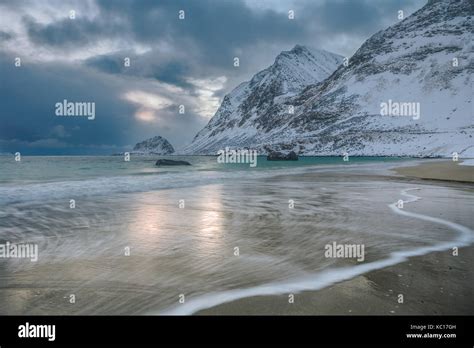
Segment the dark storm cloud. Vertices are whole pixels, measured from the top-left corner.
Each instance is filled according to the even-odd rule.
[[[375,32],[389,18],[396,20],[396,10],[410,8],[422,4],[421,0],[388,0],[384,1],[366,0],[298,1],[287,8],[295,8],[297,20],[289,21],[286,13],[269,10],[254,11],[241,1],[235,0],[203,0],[199,1],[153,0],[125,0],[119,1],[97,0],[100,12],[94,20],[81,17],[79,13],[74,21],[67,18],[60,21],[45,25],[37,23],[29,17],[24,18],[30,38],[34,42],[56,46],[75,44],[86,44],[99,38],[119,36],[125,39],[130,38],[137,42],[152,44],[166,38],[175,42],[175,49],[189,50],[198,48],[202,51],[212,52],[211,58],[230,54],[237,49],[260,42],[290,42],[294,45],[300,41],[306,41],[313,33],[314,23],[320,24],[324,32],[331,33]],[[181,9],[185,11],[186,20],[178,20],[178,13]]]
[[[409,13],[412,8],[422,4],[422,1],[416,0],[386,0],[382,1],[368,0],[361,0],[357,1],[351,0],[335,0],[326,2],[321,7],[314,3],[307,8],[302,15],[308,20],[316,13],[318,22],[328,35],[339,33],[360,34],[367,38],[367,35],[373,34],[378,30],[383,28],[388,23],[395,23],[398,19],[398,10],[403,10]]]
[[[364,32],[368,30],[372,30],[376,27],[383,17],[378,13],[377,8],[361,1],[360,2],[352,1],[331,1],[320,8],[320,18],[322,26],[331,32],[346,32],[350,31],[355,32]]]
[[[104,37],[109,38],[113,37],[119,34],[120,27],[112,21],[107,20],[106,17],[103,21],[97,20],[92,20],[85,18],[68,19],[68,18],[46,25],[39,24],[30,16],[25,16],[23,19],[28,35],[31,41],[38,45],[44,45],[60,47],[66,46],[76,46],[89,44],[91,40],[96,40]]]
[[[190,87],[190,84],[186,82],[183,78],[190,75],[190,67],[186,63],[176,62],[170,62],[160,66],[158,66],[154,72],[153,77],[161,81],[183,87]]]
[[[123,54],[119,56],[117,55],[101,55],[92,57],[86,60],[85,63],[88,66],[93,67],[104,72],[113,74],[117,74],[128,70],[124,67],[123,57],[131,56],[128,54]]]
[[[104,38],[113,38],[131,46],[138,43],[149,46],[152,52],[147,55],[154,59],[142,59],[140,63],[152,65],[156,72],[148,72],[146,67],[140,69],[127,69],[129,74],[134,70],[138,76],[154,77],[163,81],[183,85],[185,81],[184,75],[216,76],[226,69],[226,74],[237,78],[238,73],[248,75],[270,63],[275,54],[296,44],[303,44],[332,50],[330,37],[343,34],[357,43],[338,54],[349,55],[370,35],[383,28],[387,22],[396,22],[397,9],[411,9],[424,0],[387,0],[382,2],[373,0],[289,1],[287,8],[295,8],[296,20],[289,20],[287,13],[270,9],[254,10],[239,0],[203,0],[199,1],[153,0],[125,0],[119,1],[97,0],[98,14],[92,19],[86,18],[79,13],[74,21],[67,18],[48,24],[39,24],[29,17],[24,18],[30,40],[39,45],[48,45],[56,48],[86,45],[91,45]],[[109,73],[124,73],[119,57],[110,54],[88,60],[87,64]],[[162,57],[158,49],[164,42],[172,48],[167,54],[180,62],[160,64]],[[234,55],[242,60],[241,70],[230,69]],[[185,20],[178,20],[179,10],[185,10]],[[192,64],[183,63],[183,56]],[[264,62],[256,61],[255,57],[262,58]],[[268,54],[257,52],[262,50],[268,50]],[[280,47],[273,50],[267,47]]]
[[[43,154],[110,153],[130,150],[129,146],[145,138],[160,134],[169,139],[173,145],[184,146],[183,139],[190,139],[204,124],[203,119],[191,111],[177,117],[176,106],[172,106],[169,110],[162,110],[159,125],[138,122],[134,117],[137,107],[120,97],[131,88],[140,89],[141,84],[92,71],[87,68],[55,63],[34,63],[23,60],[21,67],[14,67],[14,57],[0,54],[0,74],[2,78],[0,85],[0,94],[2,102],[2,108],[0,112],[0,152],[14,152],[19,151],[25,154]],[[85,117],[59,117],[55,115],[55,104],[65,99],[72,102],[95,102],[96,116],[94,120],[89,120]]]
[[[24,61],[21,67],[14,67],[13,58],[1,54],[0,59],[2,79],[8,83],[0,83],[0,93],[2,101],[0,136],[2,143],[2,151],[10,151],[21,150],[32,153],[41,152],[50,145],[55,145],[54,139],[64,138],[68,134],[67,145],[74,147],[79,147],[83,144],[107,145],[123,145],[129,135],[123,132],[132,125],[129,115],[133,113],[133,108],[114,97],[118,91],[111,82],[81,69],[64,65],[50,64],[32,65]],[[55,117],[55,104],[64,100],[73,101],[87,101],[96,103],[96,120],[90,121],[83,117]],[[22,144],[22,149],[18,148],[16,144]]]
[[[250,55],[255,44],[262,42],[267,44],[288,41],[294,43],[297,38],[304,38],[309,35],[305,23],[298,21],[290,21],[286,14],[269,10],[263,11],[253,11],[240,1],[214,1],[210,0],[194,1],[126,1],[97,1],[100,13],[94,20],[79,17],[72,21],[68,18],[49,24],[40,24],[28,17],[25,18],[29,39],[37,45],[48,45],[56,48],[85,45],[89,45],[100,39],[113,37],[127,41],[149,45],[156,45],[163,41],[171,43],[174,50],[200,61],[205,65],[216,65],[220,67],[228,67],[235,54]],[[185,10],[185,20],[178,20],[178,13],[181,9]],[[111,68],[110,61],[97,66],[107,69]]]
[[[7,41],[5,40],[9,40],[13,38],[13,34],[7,32],[1,31],[0,32],[0,41],[2,40]]]
[[[104,72],[114,74],[122,74],[154,79],[166,83],[189,89],[191,92],[194,87],[184,79],[193,75],[190,64],[182,60],[164,59],[156,52],[151,52],[137,56],[134,52],[119,52],[107,55],[94,56],[84,61],[85,65],[89,66]],[[129,57],[131,63],[129,67],[125,67],[124,62],[125,57]]]
[[[269,10],[262,12],[253,11],[240,1],[219,0],[185,1],[166,0],[162,1],[135,1],[129,0],[118,2],[99,0],[98,3],[102,11],[121,17],[125,15],[128,19],[131,29],[136,40],[143,42],[152,42],[163,37],[170,37],[181,42],[185,38],[191,38],[201,47],[205,47],[215,52],[220,52],[231,47],[262,40],[277,40],[294,37],[305,33],[305,26],[301,23],[289,21],[285,14],[278,13]],[[178,20],[178,13],[181,9],[185,11],[185,20]]]

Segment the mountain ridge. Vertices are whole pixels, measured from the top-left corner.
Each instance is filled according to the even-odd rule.
[[[469,157],[474,157],[472,107],[472,85],[471,76],[474,71],[473,49],[471,40],[473,7],[468,0],[452,1],[441,0],[431,2],[400,22],[375,34],[363,43],[349,61],[348,66],[340,65],[324,80],[307,84],[299,92],[282,94],[281,84],[270,85],[270,93],[263,93],[257,88],[246,91],[247,87],[260,83],[270,67],[256,74],[248,85],[242,84],[227,95],[218,111],[205,128],[198,133],[188,148],[192,154],[213,154],[222,147],[253,147],[263,154],[270,149],[279,151],[292,150],[304,155],[340,155],[343,151],[353,155],[386,156],[450,156],[453,151]],[[421,118],[381,115],[381,104],[390,101],[404,103],[418,103]],[[458,65],[454,67],[454,59],[458,60]],[[294,108],[294,114],[289,112],[290,107]]]
[[[323,50],[315,50],[311,51],[304,46],[296,45],[292,50],[280,52],[272,65],[255,74],[251,80],[240,84],[223,98],[221,105],[214,116],[209,122],[195,137],[190,145],[184,148],[183,153],[198,153],[203,142],[219,133],[224,139],[219,140],[220,145],[214,146],[212,151],[206,154],[211,154],[219,148],[224,147],[224,143],[229,141],[229,138],[233,138],[233,142],[245,143],[245,138],[238,142],[238,137],[244,135],[250,140],[261,129],[271,129],[275,123],[280,121],[273,118],[275,108],[279,108],[285,100],[296,95],[310,84],[318,83],[328,76],[342,61],[342,57]],[[243,128],[248,127],[246,134],[240,134],[235,137],[229,134],[229,130]]]

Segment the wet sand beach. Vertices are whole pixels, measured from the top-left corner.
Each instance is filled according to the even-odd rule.
[[[422,165],[424,161],[315,166],[257,171],[207,172],[202,175],[191,172],[111,178],[87,178],[81,181],[60,181],[50,185],[36,184],[23,185],[20,190],[7,186],[1,188],[5,202],[0,209],[2,241],[38,243],[39,261],[5,259],[0,262],[0,313],[41,315],[108,314],[210,314],[472,314],[473,281],[471,236],[473,227],[474,187],[470,183],[426,180],[394,174],[392,168]],[[325,258],[325,246],[334,242],[365,245],[365,256],[363,263],[351,258]],[[72,191],[76,200],[76,209],[68,208]],[[393,205],[400,198],[406,202],[402,210]],[[459,247],[459,256],[450,255],[453,246]],[[397,303],[397,294],[404,294],[404,304]],[[288,303],[288,294],[295,294],[293,305]],[[126,192],[115,192],[127,181]],[[70,294],[75,294],[75,303],[70,303]],[[182,209],[178,204],[182,198],[186,201]],[[185,295],[185,303],[179,303],[180,295]],[[130,256],[124,255],[124,248],[129,248]]]
[[[398,265],[375,271],[333,285],[318,291],[311,291],[294,294],[294,303],[289,303],[289,298],[287,294],[275,296],[261,296],[248,298],[216,306],[196,313],[198,315],[231,315],[237,313],[244,315],[471,315],[474,311],[474,290],[472,285],[474,281],[474,275],[471,268],[474,263],[474,248],[470,246],[459,250],[460,256],[456,257],[449,251],[429,254],[421,257],[416,257]],[[403,295],[403,303],[398,303],[400,294]]]
[[[470,183],[474,182],[474,167],[461,165],[462,161],[457,162],[450,160],[434,160],[436,161],[431,161],[414,166],[396,168],[395,171],[400,174],[409,177],[413,177],[425,179],[448,181],[470,182]]]
[[[474,262],[474,247],[471,245],[459,250],[458,256],[454,256],[452,249],[412,258],[394,266],[370,272],[330,286],[318,291],[308,291],[294,294],[294,302],[290,303],[288,294],[276,296],[257,296],[227,303],[197,312],[196,315],[229,315],[237,312],[246,315],[389,315],[472,315],[474,311],[474,273],[472,269]],[[394,168],[395,172],[411,178],[429,179],[458,182],[474,182],[474,166],[461,166],[455,161],[436,161],[426,163],[419,163],[406,167]],[[401,304],[399,295],[403,295],[403,300]]]

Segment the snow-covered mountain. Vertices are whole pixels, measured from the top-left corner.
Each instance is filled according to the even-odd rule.
[[[226,146],[255,148],[264,154],[267,149],[278,150],[291,150],[308,155],[339,155],[346,151],[350,155],[449,156],[455,151],[462,157],[474,157],[474,119],[472,75],[474,71],[474,48],[472,39],[474,28],[474,6],[471,0],[431,0],[421,9],[397,24],[379,32],[366,41],[350,59],[347,66],[341,65],[326,79],[299,92],[281,93],[281,89],[267,89],[265,93],[260,93],[260,88],[250,88],[253,83],[262,83],[261,75],[270,81],[279,77],[272,75],[273,66],[256,75],[250,83],[241,85],[225,98],[218,112],[205,128],[197,135],[188,149],[195,149],[195,153],[213,153]],[[406,116],[382,114],[385,105],[396,106],[414,106]],[[277,84],[281,88],[290,80],[285,78],[285,83]],[[289,113],[290,105],[294,106],[294,114]],[[419,115],[413,113],[419,107]]]
[[[243,146],[252,145],[258,142],[261,135],[272,131],[275,126],[285,124],[288,120],[289,106],[286,101],[297,95],[309,85],[317,83],[328,77],[342,62],[342,57],[323,50],[309,50],[305,47],[297,45],[292,50],[282,52],[277,56],[273,65],[258,73],[249,81],[241,84],[225,97],[217,112],[204,129],[197,134],[192,143],[183,150],[184,153],[194,153],[215,154],[218,150],[228,146]]]
[[[137,155],[168,155],[174,153],[174,149],[172,145],[164,138],[160,136],[155,136],[155,137],[147,139],[143,141],[136,144],[133,149],[131,153]]]

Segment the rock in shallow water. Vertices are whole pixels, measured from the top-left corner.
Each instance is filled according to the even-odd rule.
[[[293,151],[289,152],[288,154],[284,154],[281,152],[271,151],[267,156],[267,160],[270,161],[297,161],[298,159],[298,155]]]
[[[191,165],[189,162],[185,161],[180,161],[165,159],[160,159],[154,164],[157,166],[164,166],[183,165]]]

